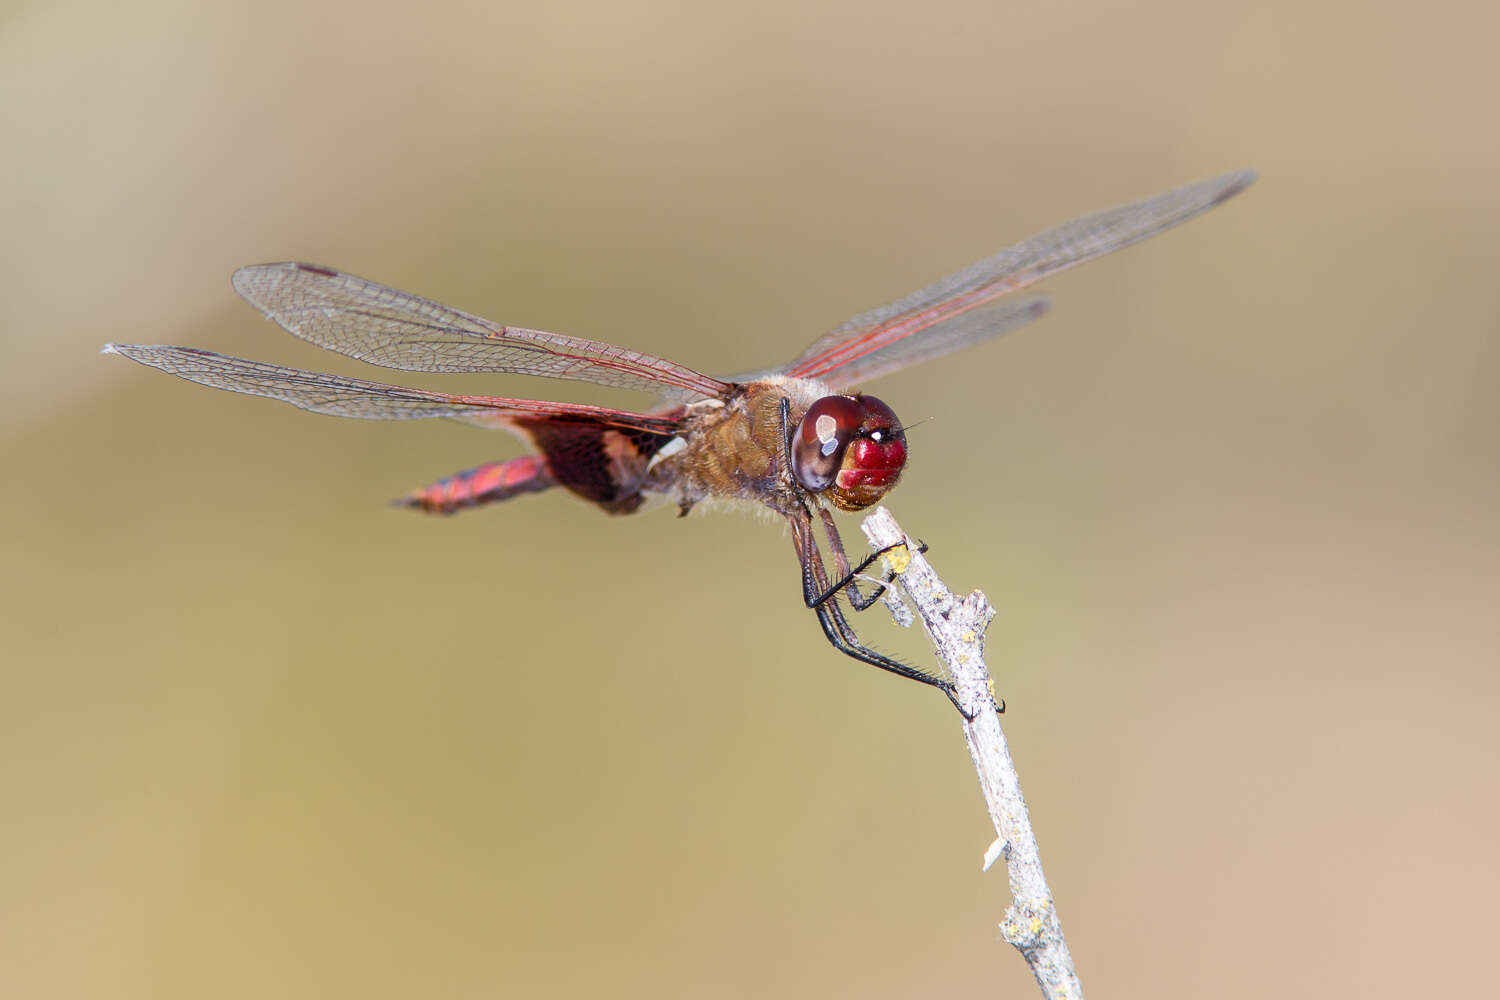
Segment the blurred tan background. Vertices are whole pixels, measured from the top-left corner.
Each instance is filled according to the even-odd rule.
[[[983,587],[1000,610],[988,646],[1057,901],[1086,987],[1096,996],[1241,997],[1476,995],[1491,989],[1500,762],[1496,424],[1499,12],[1480,4],[583,4],[20,4],[0,20],[4,529],[0,760],[0,993],[18,997],[838,996],[1033,995],[1023,962],[998,939],[1006,879],[978,868],[990,835],[954,714],[940,696],[838,657],[800,604],[791,544],[779,526],[739,515],[610,519],[559,493],[440,521],[388,509],[385,500],[453,471],[518,452],[512,439],[442,422],[364,424],[207,390],[96,353],[104,341],[188,344],[269,361],[467,391],[643,403],[565,383],[368,370],[287,337],[232,296],[227,276],[246,262],[315,259],[503,321],[618,342],[721,373],[785,361],[828,327],[1051,224],[1245,165],[1263,172],[1254,189],[1178,231],[1050,281],[1054,314],[1009,338],[872,385],[915,429],[911,470],[889,505],[955,588]],[[926,658],[924,641],[872,617],[863,627],[886,650]]]

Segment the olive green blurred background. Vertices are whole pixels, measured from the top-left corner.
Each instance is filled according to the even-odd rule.
[[[514,440],[452,424],[347,422],[193,386],[97,353],[103,341],[188,344],[273,362],[395,379],[296,342],[232,296],[227,275],[243,263],[300,258],[334,265],[505,322],[614,341],[720,373],[780,363],[830,326],[1054,223],[1245,165],[1263,172],[1252,190],[1175,232],[1048,282],[1056,310],[1021,333],[872,385],[914,429],[910,472],[889,505],[955,588],[984,588],[1000,611],[988,647],[1052,883],[1084,982],[1096,996],[1470,996],[1492,986],[1500,734],[1497,730],[1497,233],[1500,141],[1493,5],[1144,2],[1132,4],[67,4],[18,5],[0,21],[4,530],[0,759],[0,991],[15,997],[839,996],[1033,995],[1023,963],[999,938],[1006,878],[978,870],[990,834],[953,712],[940,696],[840,658],[800,605],[791,543],[780,526],[742,515],[611,519],[561,493],[441,520],[388,509],[386,499],[462,468],[519,452]],[[409,376],[432,388],[640,404],[637,397],[537,379]],[[922,659],[925,642],[873,617],[863,625],[882,648]]]

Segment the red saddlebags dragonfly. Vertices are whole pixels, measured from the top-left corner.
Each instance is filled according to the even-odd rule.
[[[534,446],[535,453],[462,472],[412,493],[402,502],[419,510],[446,513],[560,486],[613,514],[634,513],[649,494],[669,496],[684,515],[699,501],[724,498],[761,504],[787,519],[800,566],[802,594],[834,648],[858,660],[939,688],[957,705],[951,683],[864,646],[839,606],[840,595],[859,611],[874,604],[885,584],[865,595],[856,581],[880,553],[851,568],[832,513],[869,508],[897,484],[908,456],[904,429],[889,405],[856,386],[1003,333],[1043,314],[1047,300],[1003,298],[1045,277],[1164,231],[1235,195],[1255,179],[1248,170],[1197,183],[1159,196],[1073,221],[1015,245],[897,301],[857,316],[827,333],[789,363],[760,374],[719,379],[659,357],[600,342],[501,325],[329,268],[297,262],[249,266],[233,275],[234,290],[287,331],[328,350],[387,368],[427,372],[506,372],[575,380],[654,393],[662,402],[643,413],[589,405],[427,391],[255,362],[187,347],[111,344],[105,350],[206,386],[277,399],[316,413],[371,419],[447,418],[512,431]],[[829,573],[815,535],[815,521],[821,525],[834,571]]]

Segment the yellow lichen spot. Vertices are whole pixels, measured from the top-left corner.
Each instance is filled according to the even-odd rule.
[[[885,553],[885,558],[893,573],[899,575],[905,572],[911,563],[911,554],[908,548],[903,544]]]

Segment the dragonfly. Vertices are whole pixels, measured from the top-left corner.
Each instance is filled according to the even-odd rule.
[[[657,401],[638,412],[586,404],[447,393],[283,367],[183,346],[108,344],[103,350],[205,386],[276,399],[315,413],[383,420],[442,418],[514,432],[535,451],[461,472],[410,493],[397,503],[443,515],[559,487],[613,515],[633,513],[652,497],[675,501],[681,516],[707,500],[758,504],[786,520],[797,557],[803,601],[834,648],[854,659],[938,689],[966,716],[950,681],[868,647],[851,625],[839,599],[858,612],[873,606],[893,578],[864,575],[884,551],[851,566],[833,514],[864,510],[884,498],[900,479],[909,454],[906,430],[886,401],[862,391],[864,383],[997,336],[1040,317],[1049,307],[1046,297],[1007,297],[1043,278],[1165,231],[1232,197],[1254,182],[1254,171],[1245,170],[1202,181],[1137,202],[1077,219],[1016,244],[888,305],[859,314],[824,335],[786,365],[752,374],[719,379],[664,358],[601,342],[500,324],[329,267],[291,262],[244,267],[231,278],[237,293],[288,332],[325,349],[386,368],[418,372],[527,374],[653,393]]]

